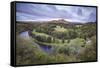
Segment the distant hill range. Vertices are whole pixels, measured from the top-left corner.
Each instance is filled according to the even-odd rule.
[[[65,24],[92,24],[97,22],[84,22],[86,23],[78,22],[70,22],[63,19],[53,19],[55,20],[43,21],[17,21],[17,23],[56,23],[59,24],[57,23],[62,24],[64,23]]]
[[[59,23],[70,24],[70,22],[66,21],[63,19],[57,19],[59,20],[53,20],[48,22],[51,23]]]

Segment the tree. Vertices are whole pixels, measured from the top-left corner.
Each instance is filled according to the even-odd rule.
[[[48,43],[51,43],[52,42],[52,38],[50,37],[48,37],[47,40]]]
[[[62,43],[65,43],[65,39],[62,39]]]

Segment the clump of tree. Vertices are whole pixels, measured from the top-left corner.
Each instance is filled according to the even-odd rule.
[[[81,60],[86,61],[96,61],[97,59],[96,55],[97,57],[96,53],[97,55],[96,50],[96,36],[92,36],[94,37],[91,37],[91,43],[86,45],[85,50],[79,55],[81,56],[79,56]]]

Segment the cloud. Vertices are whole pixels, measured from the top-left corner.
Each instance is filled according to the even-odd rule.
[[[96,20],[96,8],[94,7],[87,7],[73,6],[69,6],[55,5],[50,5],[40,4],[36,4],[22,3],[17,3],[16,6],[16,20],[19,21],[30,20],[28,21],[33,20],[39,20],[37,21],[42,20],[47,20],[55,18],[53,19],[62,18],[64,19],[67,20],[74,22],[95,22]]]

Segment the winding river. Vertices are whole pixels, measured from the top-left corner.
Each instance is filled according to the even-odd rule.
[[[51,47],[49,46],[43,45],[45,44],[36,43],[36,45],[34,46],[40,45],[38,47],[46,53],[50,53],[51,51]],[[30,39],[30,37],[28,31],[24,31],[26,32],[21,32],[20,35],[21,38],[26,39]]]

